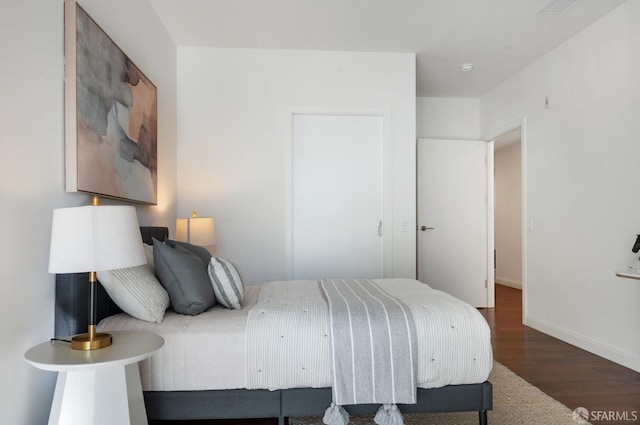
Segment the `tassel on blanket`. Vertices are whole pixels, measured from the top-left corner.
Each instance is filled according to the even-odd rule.
[[[374,418],[374,422],[379,425],[403,425],[403,419],[402,415],[400,411],[395,404],[383,404],[378,410]]]
[[[326,410],[323,417],[323,423],[327,425],[347,425],[349,422],[349,414],[343,407],[332,402],[330,406]]]

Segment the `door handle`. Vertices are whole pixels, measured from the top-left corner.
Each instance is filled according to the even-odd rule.
[[[383,236],[382,229],[382,220],[380,220],[378,224],[378,231],[377,233],[379,237],[382,237]]]
[[[423,225],[423,226],[420,227],[420,230],[423,231],[429,230],[433,230],[436,228],[434,227],[428,227]]]

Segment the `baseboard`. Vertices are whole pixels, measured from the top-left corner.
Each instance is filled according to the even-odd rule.
[[[495,279],[495,283],[514,288],[522,290],[522,283],[504,278],[496,276]]]
[[[526,316],[524,321],[526,325],[537,330],[592,353],[638,372],[640,372],[640,356],[619,349],[599,342],[590,338],[575,333],[534,318],[530,316]]]

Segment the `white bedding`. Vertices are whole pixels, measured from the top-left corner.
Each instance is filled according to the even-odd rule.
[[[326,343],[321,341],[319,349],[309,345],[306,350],[283,349],[285,356],[279,363],[270,368],[270,377],[257,383],[255,377],[247,373],[247,367],[252,368],[253,360],[247,358],[247,347],[255,343],[246,342],[247,315],[258,299],[260,287],[248,286],[245,290],[245,302],[241,310],[230,310],[217,306],[197,316],[187,316],[168,311],[162,324],[144,322],[122,313],[105,319],[99,325],[99,330],[147,330],[161,335],[165,340],[165,345],[157,354],[141,363],[140,371],[143,390],[162,391],[250,388],[325,387],[331,386],[331,356]],[[415,319],[418,339],[418,386],[425,389],[453,384],[476,383],[486,381],[493,364],[489,327],[480,313],[473,307],[449,295],[408,279],[375,279],[376,283],[389,294],[403,301],[410,307]],[[291,347],[300,347],[299,328],[277,329],[277,339],[291,343]],[[281,373],[277,370],[296,362],[305,363],[305,371]],[[310,334],[324,335],[328,329],[321,321],[317,329],[309,329]],[[315,303],[316,314],[321,314],[322,307]]]
[[[246,388],[245,358],[246,348],[246,320],[249,309],[255,304],[260,288],[256,286],[246,286],[245,291],[243,309],[233,310],[217,305],[205,312],[195,316],[177,314],[172,310],[167,311],[162,323],[152,323],[136,319],[124,313],[105,318],[99,324],[98,329],[102,331],[121,330],[140,330],[153,332],[163,337],[165,341],[163,348],[152,357],[140,363],[140,372],[142,387],[144,391],[168,391]]]

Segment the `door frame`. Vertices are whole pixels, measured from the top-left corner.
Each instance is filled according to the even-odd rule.
[[[495,216],[495,193],[494,156],[495,148],[493,140],[488,140],[486,145],[487,189],[487,308],[494,308],[495,306]]]
[[[284,234],[285,256],[285,278],[290,281],[293,277],[293,153],[294,141],[294,116],[299,115],[329,115],[352,116],[370,116],[381,117],[383,121],[382,148],[382,232],[383,238],[382,261],[383,277],[390,277],[393,269],[393,217],[392,164],[391,121],[391,112],[389,108],[364,107],[337,107],[315,106],[291,106],[282,114],[284,122],[282,128],[288,132],[282,137],[285,141],[284,146],[285,200],[285,230]]]
[[[527,313],[527,295],[528,291],[527,278],[527,233],[528,214],[527,207],[527,187],[526,178],[527,174],[526,169],[527,165],[526,158],[527,135],[526,126],[526,117],[520,117],[497,127],[493,130],[487,133],[487,136],[483,139],[492,141],[501,136],[520,127],[521,159],[521,227],[522,249],[522,268],[521,272],[522,286],[522,323],[526,323]]]

